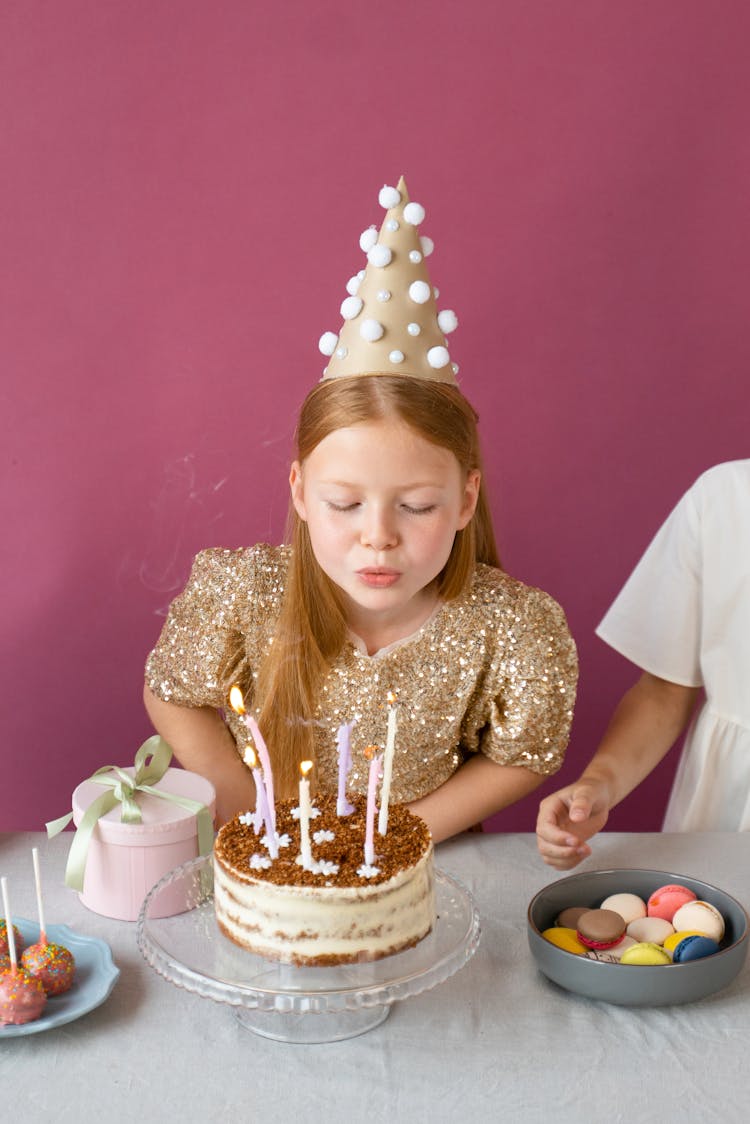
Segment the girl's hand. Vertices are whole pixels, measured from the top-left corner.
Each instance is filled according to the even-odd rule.
[[[536,828],[538,849],[545,862],[560,870],[568,870],[590,855],[592,850],[585,842],[603,828],[607,821],[610,808],[609,796],[606,787],[598,782],[580,780],[543,799],[540,804]]]

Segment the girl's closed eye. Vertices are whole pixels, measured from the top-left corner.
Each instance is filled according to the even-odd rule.
[[[343,513],[354,511],[359,505],[358,501],[342,501],[326,500],[325,503],[330,510]]]
[[[418,515],[424,515],[432,513],[436,508],[437,504],[433,503],[422,505],[403,503],[401,508],[409,514]]]

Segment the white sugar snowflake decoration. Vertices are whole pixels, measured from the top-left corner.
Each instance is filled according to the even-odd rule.
[[[380,873],[380,869],[376,866],[365,863],[363,863],[358,868],[356,873],[363,878],[371,878]]]
[[[335,832],[328,830],[320,830],[314,833],[313,838],[314,842],[318,844],[325,842],[329,842],[335,840]]]
[[[257,853],[253,853],[249,860],[249,865],[251,869],[257,870],[270,868],[272,864],[270,857]]]

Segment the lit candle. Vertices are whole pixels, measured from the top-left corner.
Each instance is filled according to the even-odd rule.
[[[371,746],[365,750],[365,755],[370,758],[366,815],[366,829],[364,853],[364,858],[366,866],[372,866],[375,860],[374,841],[374,827],[377,784],[381,776],[382,754],[377,754],[377,747]]]
[[[301,778],[299,782],[299,811],[301,864],[304,870],[312,869],[312,857],[310,837],[310,817],[311,813],[310,784],[307,778],[307,774],[313,768],[313,761],[302,761],[300,766]]]
[[[354,811],[354,807],[348,800],[346,794],[346,788],[348,777],[352,764],[350,741],[351,731],[357,720],[340,726],[337,733],[338,763],[338,781],[337,816],[348,816]]]
[[[275,841],[276,827],[276,820],[272,770],[268,751],[257,724],[254,718],[246,713],[243,696],[240,687],[236,685],[231,688],[229,695],[230,705],[235,712],[244,719],[246,725],[251,734],[262,765],[266,801],[270,826],[269,837]]]
[[[388,711],[387,732],[383,771],[383,782],[381,790],[381,802],[380,806],[378,827],[380,835],[385,835],[387,831],[388,812],[397,723],[397,709],[395,703],[395,695],[389,691],[388,696],[389,709]]]
[[[253,826],[257,836],[260,832],[261,828],[265,823],[266,829],[270,833],[270,826],[264,784],[261,771],[258,765],[258,759],[251,745],[247,745],[244,755],[244,762],[251,770],[256,792],[256,807],[253,822]]]

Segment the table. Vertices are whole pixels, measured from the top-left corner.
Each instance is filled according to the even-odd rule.
[[[62,883],[69,833],[50,841],[38,833],[0,834],[0,872],[10,877],[14,913],[35,918],[31,847],[40,847],[48,923],[59,922],[108,942],[122,974],[108,1002],[77,1021],[44,1033],[0,1041],[0,1088],[12,1118],[24,1122],[157,1122],[240,1119],[265,1124],[349,1124],[388,1119],[399,1122],[452,1121],[566,1124],[583,1118],[617,1121],[744,1122],[747,1118],[747,1074],[744,1066],[750,1034],[750,962],[728,990],[691,1006],[649,1010],[615,1007],[569,995],[538,973],[527,947],[525,910],[534,893],[560,875],[540,862],[533,834],[466,835],[438,846],[437,865],[471,889],[483,920],[480,949],[466,967],[436,989],[397,1004],[385,1023],[360,1037],[324,1045],[288,1045],[261,1038],[239,1025],[230,1008],[185,992],[160,978],[143,960],[135,944],[135,925],[91,914]],[[594,855],[578,868],[647,867],[681,873],[719,885],[747,906],[750,901],[750,834],[711,833],[686,835],[603,833],[595,842]]]

